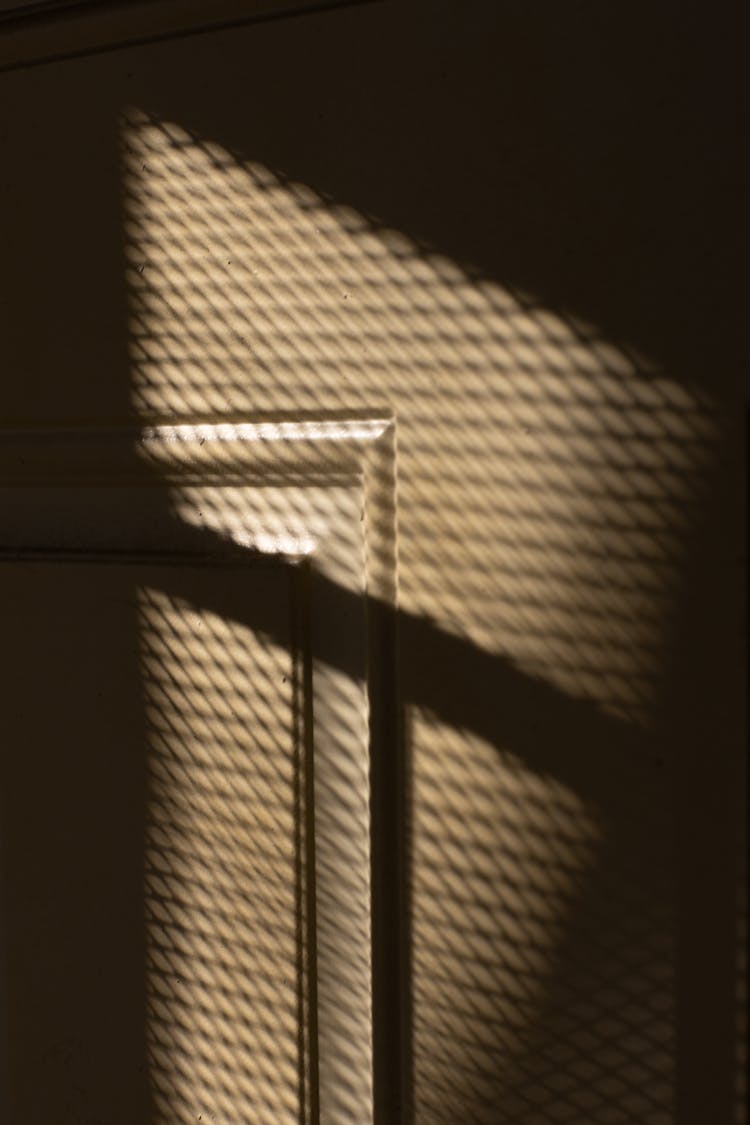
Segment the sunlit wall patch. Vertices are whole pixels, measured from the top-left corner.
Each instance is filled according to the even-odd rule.
[[[338,416],[394,418],[399,450],[392,522],[398,533],[398,583],[391,603],[399,607],[403,668],[458,651],[535,697],[555,700],[554,715],[577,716],[557,731],[549,720],[522,733],[531,761],[519,765],[518,747],[472,729],[472,698],[484,689],[486,710],[518,707],[492,684],[469,685],[452,723],[445,722],[445,699],[403,699],[413,797],[412,834],[415,1099],[437,1120],[492,1120],[499,1103],[513,1119],[592,1119],[613,1074],[624,1086],[618,1101],[634,1119],[670,1122],[674,1089],[674,962],[673,801],[668,762],[676,747],[662,744],[663,773],[648,741],[663,703],[665,671],[687,540],[720,432],[714,407],[707,397],[624,342],[606,339],[594,325],[463,267],[256,161],[239,161],[221,146],[133,109],[123,119],[124,212],[129,294],[132,404],[144,420],[248,417],[266,423]],[[514,998],[511,965],[526,965],[527,994]],[[574,964],[573,934],[589,963]],[[469,980],[470,1002],[452,1003]],[[444,1034],[449,1008],[458,1033]],[[598,783],[578,792],[583,773]],[[633,1055],[652,1060],[633,1072]]]
[[[661,372],[649,359],[606,339],[591,325],[540,305],[534,297],[470,275],[442,256],[427,252],[401,233],[377,227],[351,208],[331,204],[306,185],[290,182],[258,161],[241,163],[219,146],[134,109],[123,120],[124,203],[130,310],[131,384],[134,407],[145,417],[232,415],[298,415],[388,408],[399,420],[403,579],[400,592],[405,607],[432,616],[576,696],[592,699],[613,713],[644,722],[656,702],[663,639],[681,555],[681,541],[717,427],[709,401]]]
[[[299,1022],[302,1008],[300,857],[297,852],[301,763],[284,735],[293,729],[293,649],[259,639],[251,630],[154,588],[142,588],[138,595],[145,715],[149,743],[144,896],[146,934],[149,1077],[159,1121],[250,1115],[257,1121],[299,1120],[306,1110],[299,1077],[306,1063]],[[206,572],[195,580],[195,594],[206,580]]]

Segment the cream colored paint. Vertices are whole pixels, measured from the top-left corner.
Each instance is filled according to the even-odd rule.
[[[140,642],[149,748],[149,799],[145,863],[146,962],[150,1072],[157,1122],[192,1122],[198,1115],[228,1121],[297,1122],[304,1111],[299,1085],[298,881],[296,867],[298,763],[289,751],[288,731],[293,728],[293,654],[253,636],[253,631],[155,589],[139,590]]]
[[[646,359],[617,348],[589,326],[542,309],[531,297],[467,275],[449,261],[427,254],[395,232],[376,230],[352,209],[330,206],[302,184],[284,183],[259,164],[239,165],[217,145],[194,141],[175,124],[150,122],[135,110],[122,124],[131,314],[132,402],[143,416],[308,413],[391,410],[398,423],[401,606],[434,619],[569,691],[629,717],[646,718],[657,686],[661,635],[680,561],[681,537],[714,434],[710,403],[659,372]]]
[[[446,258],[425,252],[398,232],[377,228],[352,209],[330,204],[305,185],[284,181],[262,163],[239,163],[220,147],[134,109],[122,119],[122,152],[129,294],[132,404],[143,418],[239,416],[324,420],[343,412],[395,418],[397,458],[398,588],[392,593],[400,609],[472,644],[632,728],[647,729],[659,700],[661,671],[682,557],[682,541],[716,435],[712,402],[662,373],[646,358],[602,338],[592,325],[551,312],[528,295],[467,274]],[[529,770],[506,746],[494,746],[412,707],[407,721],[414,787],[412,874],[415,1103],[418,1121],[495,1120],[500,1098],[507,1120],[530,1112],[529,1092],[557,1072],[556,1047],[543,1044],[544,1000],[567,931],[605,843],[597,807],[561,782]],[[653,1125],[671,1120],[674,1016],[668,1005],[630,1025],[628,952],[613,936],[612,963],[622,965],[624,992],[607,997],[604,983],[591,1043],[622,1055],[634,1100],[645,1089]],[[620,872],[621,892],[662,944],[640,976],[659,996],[672,993],[669,883],[671,798],[660,782],[646,794],[641,839],[666,890],[652,918],[638,898],[641,856]],[[631,797],[645,781],[636,769],[622,784]],[[604,903],[614,920],[625,907]],[[571,1112],[562,1096],[556,1113]]]

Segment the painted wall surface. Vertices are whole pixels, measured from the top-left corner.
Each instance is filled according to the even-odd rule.
[[[747,375],[743,349],[743,198],[737,160],[745,115],[732,27],[667,5],[618,11],[594,3],[526,5],[427,3],[360,4],[0,74],[0,355],[2,426],[8,429],[226,418],[394,418],[396,435],[398,675],[407,799],[407,946],[402,1094],[383,1063],[384,1119],[424,1122],[743,1122],[737,1050],[737,957],[744,757],[744,502]]]

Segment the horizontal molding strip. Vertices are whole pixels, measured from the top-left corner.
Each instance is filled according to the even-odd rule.
[[[375,2],[383,0],[114,0],[80,0],[72,2],[39,2],[0,9],[0,72],[93,53],[279,18]]]
[[[239,475],[246,481],[322,473],[360,474],[366,465],[366,453],[387,441],[394,427],[392,418],[371,415],[366,417],[297,419],[271,419],[158,423],[127,427],[88,427],[77,429],[17,429],[0,431],[0,485],[18,485],[83,480],[105,483],[113,479],[148,482],[157,474],[160,480],[184,479],[190,475],[202,480]]]

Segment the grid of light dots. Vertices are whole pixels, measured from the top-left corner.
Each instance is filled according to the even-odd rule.
[[[219,146],[134,111],[123,125],[134,405],[145,416],[367,412],[387,407],[398,423],[399,606],[621,722],[646,730],[659,700],[661,662],[683,550],[683,539],[717,433],[711,403],[627,348],[609,343],[591,326],[543,307],[531,297],[482,278],[257,163],[238,161]],[[415,1064],[417,1110],[424,1120],[494,1120],[499,1099],[516,1106],[514,1120],[632,1120],[669,1121],[671,1051],[669,898],[658,918],[649,914],[669,861],[669,800],[656,782],[645,800],[643,839],[652,843],[654,884],[638,897],[643,860],[605,842],[598,813],[557,781],[532,774],[508,747],[492,747],[463,731],[446,729],[425,709],[411,712],[409,726],[413,764]],[[601,998],[577,1008],[564,1043],[534,1043],[544,1005],[570,1002],[548,989],[575,909],[577,926],[601,946]],[[603,850],[618,874],[601,920],[591,891]],[[634,959],[653,998],[607,994],[602,982],[629,976]],[[643,925],[624,939],[617,921],[641,910]],[[620,1117],[610,1115],[614,1088]],[[570,987],[583,989],[581,968]]]

